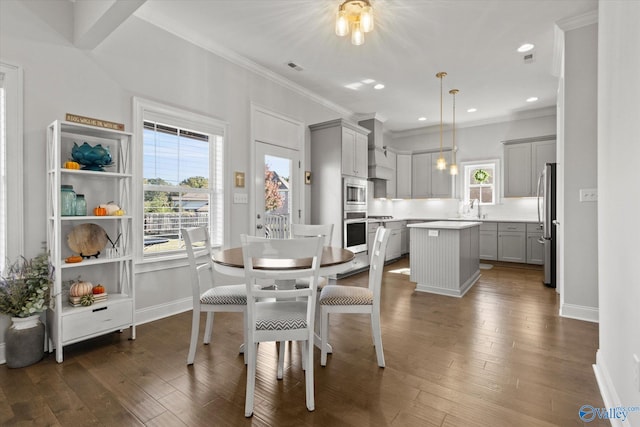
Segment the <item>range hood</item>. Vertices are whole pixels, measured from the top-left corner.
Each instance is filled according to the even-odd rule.
[[[368,179],[374,183],[374,198],[386,198],[387,190],[387,180],[393,179],[395,172],[395,168],[391,166],[387,157],[387,153],[383,138],[383,125],[380,120],[374,118],[365,120],[359,122],[359,125],[371,131],[368,136]]]

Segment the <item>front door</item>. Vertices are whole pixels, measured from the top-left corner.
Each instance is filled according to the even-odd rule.
[[[273,238],[289,238],[290,223],[297,222],[300,215],[300,193],[299,189],[300,171],[299,152],[293,149],[276,146],[264,143],[256,142],[255,181],[255,235]]]

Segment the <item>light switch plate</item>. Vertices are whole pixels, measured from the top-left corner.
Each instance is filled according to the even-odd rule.
[[[439,235],[439,230],[428,230],[428,236],[431,237],[438,237]]]
[[[238,204],[247,204],[248,202],[248,194],[246,193],[234,193],[233,202],[233,203]]]
[[[598,198],[598,196],[597,189],[580,189],[579,194],[579,198],[580,202],[597,202]]]

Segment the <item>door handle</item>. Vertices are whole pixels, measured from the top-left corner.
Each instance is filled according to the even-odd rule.
[[[263,227],[263,225],[261,224],[257,224],[256,227],[258,229],[262,229]]]

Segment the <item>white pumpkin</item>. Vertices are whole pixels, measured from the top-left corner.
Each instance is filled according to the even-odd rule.
[[[74,297],[78,297],[90,294],[92,293],[93,286],[91,282],[84,281],[80,281],[72,284],[69,291],[70,296]]]
[[[110,216],[115,215],[116,211],[120,210],[120,206],[111,201],[105,204],[100,204],[99,207],[107,209],[106,210],[106,215]]]

